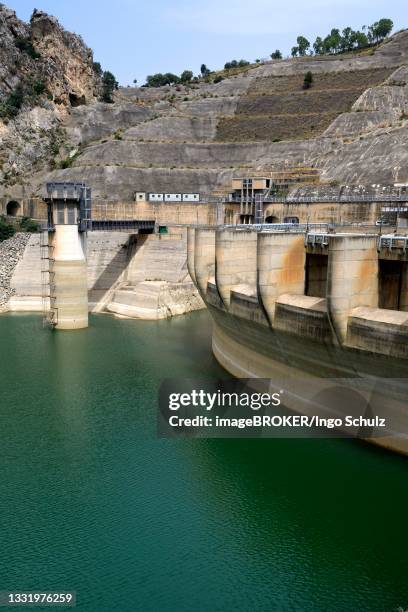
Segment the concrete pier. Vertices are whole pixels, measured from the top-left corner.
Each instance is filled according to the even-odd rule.
[[[216,232],[215,244],[216,254],[216,281],[219,293],[225,306],[228,308],[230,305],[232,290],[236,289],[240,294],[243,289],[250,295],[256,295],[256,288],[257,268],[256,264],[257,252],[257,236],[255,232],[245,230],[237,231],[233,229],[224,229]]]
[[[378,268],[377,235],[335,235],[329,237],[328,266],[327,280],[328,278],[327,299],[328,307],[335,330],[341,343],[346,340],[347,334],[348,317],[353,309],[362,306],[374,308],[378,307]]]
[[[87,266],[84,246],[85,236],[79,234],[77,225],[55,225],[55,232],[50,232],[49,239],[53,256],[50,262],[51,278],[51,298],[54,302],[53,306],[56,311],[56,319],[55,328],[64,330],[86,328],[88,324],[88,301],[87,278]]]
[[[274,322],[276,303],[279,297],[287,293],[299,295],[303,295],[305,286],[305,260],[306,256],[304,244],[304,236],[300,234],[281,234],[269,232],[257,235],[257,261],[259,281],[259,294],[270,322]]]
[[[45,252],[45,257],[49,262],[48,295],[43,295],[44,304],[46,296],[49,300],[49,311],[45,314],[48,322],[57,329],[67,330],[84,328],[88,326],[88,301],[86,251],[86,233],[91,214],[90,190],[84,183],[48,183],[47,187],[48,227],[48,244],[42,245]],[[46,281],[43,289],[46,291]]]

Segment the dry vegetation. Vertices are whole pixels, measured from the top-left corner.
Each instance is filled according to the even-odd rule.
[[[372,69],[346,72],[338,72],[315,74],[312,88],[303,90],[303,75],[275,77],[262,77],[257,79],[249,92],[240,98],[235,116],[231,118],[225,118],[220,121],[217,130],[217,141],[252,141],[267,140],[272,141],[308,138],[322,133],[339,114],[349,111],[352,105],[367,87],[380,85],[395,69]]]

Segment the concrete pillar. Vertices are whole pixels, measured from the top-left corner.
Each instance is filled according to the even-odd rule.
[[[378,304],[378,266],[377,237],[373,235],[355,235],[351,234],[345,235],[338,234],[329,236],[328,280],[327,293],[327,304],[329,315],[338,339],[342,344],[346,339],[348,318],[352,309],[361,306],[377,308]]]
[[[305,286],[305,267],[306,253],[304,243],[304,234],[272,233],[265,232],[258,235],[257,261],[258,273],[258,286],[260,298],[268,315],[269,321],[273,322],[275,315],[275,305],[279,296],[285,293],[303,295]]]
[[[187,229],[187,265],[189,273],[194,283],[197,284],[196,279],[194,266],[195,248],[195,228],[189,227]]]
[[[257,270],[257,232],[252,230],[222,229],[216,232],[215,244],[216,266],[216,282],[219,293],[226,307],[230,306],[230,296],[231,290],[234,286],[243,284],[246,285],[256,293]]]
[[[87,280],[87,269],[83,237],[78,233],[78,225],[55,225],[55,232],[50,232],[49,239],[52,246],[50,268],[51,272],[50,279],[50,287],[56,313],[56,329],[80,329],[88,326],[88,303]]]
[[[207,284],[210,277],[214,276],[215,264],[215,229],[196,228],[195,233],[194,264],[194,268],[195,282],[202,298],[204,299],[207,291]]]

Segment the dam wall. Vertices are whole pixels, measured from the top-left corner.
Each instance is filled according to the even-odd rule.
[[[153,319],[175,315],[205,307],[188,273],[187,264],[187,228],[169,228],[168,234],[132,234],[128,232],[108,232],[96,231],[90,232],[83,238],[86,257],[86,266],[84,270],[88,292],[88,309],[92,312],[108,311],[119,316]],[[10,278],[12,294],[5,307],[12,311],[31,311],[38,312],[43,310],[41,271],[42,265],[40,243],[40,234],[32,234]]]
[[[122,284],[115,290],[110,301],[107,305],[107,310],[119,316],[123,316],[148,319],[158,319],[183,313],[205,307],[189,275],[187,264],[187,228],[169,228],[168,234],[152,234],[141,236],[133,243],[131,253]]]
[[[204,195],[200,203],[176,202],[169,203],[140,200],[129,200],[113,201],[99,197],[94,198],[92,209],[92,218],[96,220],[154,220],[158,226],[187,225],[215,226],[219,223],[240,224],[240,205],[235,202],[217,202]],[[332,223],[338,225],[356,224],[361,225],[374,226],[376,221],[383,216],[383,209],[386,203],[379,201],[353,202],[343,202],[337,201],[328,202],[322,201],[309,202],[295,201],[264,202],[263,215],[264,222],[282,223],[297,217],[299,223]],[[47,217],[46,205],[40,197],[28,198],[21,194],[7,198],[0,198],[0,215],[21,217],[25,216],[44,221]]]
[[[339,233],[316,234],[298,231],[278,232],[269,231],[259,232],[250,226],[241,228],[189,228],[189,271],[205,301],[229,314],[236,315],[237,294],[241,294],[239,313],[240,318],[253,320],[253,307],[245,307],[245,301],[255,303],[270,328],[287,329],[285,318],[293,319],[295,311],[298,319],[304,319],[306,335],[308,333],[306,323],[317,312],[321,312],[322,339],[327,337],[327,322],[331,330],[331,341],[341,346],[351,343],[349,331],[355,311],[359,311],[359,317],[366,316],[374,334],[376,328],[374,312],[381,310],[387,311],[387,321],[395,327],[401,324],[401,312],[408,311],[408,256],[403,247],[396,248],[391,259],[398,264],[384,271],[382,261],[390,261],[390,249],[379,246],[377,234]],[[381,308],[382,294],[394,290],[399,290],[398,307]],[[398,344],[389,349],[396,358],[408,356],[408,352]],[[214,290],[221,301],[214,300]],[[374,343],[369,350],[376,351]]]
[[[287,232],[266,230],[257,231],[249,227],[190,228],[188,232],[188,262],[190,273],[214,320],[213,351],[218,361],[234,376],[249,378],[270,378],[285,387],[289,375],[294,384],[306,376],[316,381],[322,378],[384,378],[405,380],[408,376],[408,309],[407,305],[408,261],[405,238],[391,241],[374,234],[342,233],[306,233],[295,229]],[[408,453],[408,438],[394,440],[387,436],[374,440],[379,444]],[[408,431],[408,413],[404,399],[396,402],[395,412]],[[383,307],[384,296],[394,295],[394,300],[388,309]]]
[[[173,225],[204,224],[215,225],[217,217],[216,204],[208,201],[190,203],[188,202],[172,203],[128,200],[112,201],[106,198],[94,198],[92,206],[92,218],[96,220],[104,220],[108,219],[119,220],[153,220],[159,225]],[[23,193],[17,193],[12,197],[0,198],[0,216],[19,217],[28,217],[43,221],[47,219],[47,208],[44,200],[40,197],[27,198]]]

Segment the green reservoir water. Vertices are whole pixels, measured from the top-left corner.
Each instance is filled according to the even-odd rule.
[[[158,385],[163,377],[203,377],[224,375],[210,352],[210,319],[205,311],[163,322],[136,322],[95,315],[88,330],[68,333],[43,330],[39,316],[0,316],[0,442],[1,464],[0,493],[0,590],[76,590],[78,611],[144,611],[393,611],[408,608],[408,525],[407,460],[352,440],[162,440],[156,439],[156,402]]]

